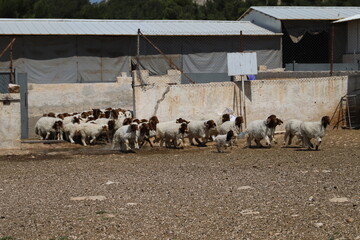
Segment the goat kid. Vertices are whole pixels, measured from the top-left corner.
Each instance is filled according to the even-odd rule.
[[[215,144],[216,142],[216,147],[219,153],[220,152],[225,152],[221,149],[223,148],[226,149],[227,147],[231,147],[233,146],[233,142],[235,138],[234,132],[231,130],[226,133],[227,134],[218,135],[214,138]]]

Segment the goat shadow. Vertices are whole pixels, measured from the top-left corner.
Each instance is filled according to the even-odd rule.
[[[295,149],[300,149],[304,147],[299,146],[283,146],[280,148],[284,148]]]
[[[298,152],[305,151],[303,152],[308,151],[314,151],[315,152],[320,151],[320,149],[318,150],[314,149],[302,148],[298,148],[300,149],[295,149],[295,151],[300,151]]]

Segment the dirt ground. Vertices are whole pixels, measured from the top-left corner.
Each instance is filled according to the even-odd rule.
[[[103,144],[87,147],[65,143],[57,144],[24,144],[23,151],[2,151],[0,158],[0,239],[171,239],[360,239],[360,130],[331,130],[325,138],[320,151],[306,151],[298,147],[284,148],[279,144],[270,149],[244,148],[244,140],[239,140],[239,146],[218,154],[212,144],[207,147],[188,147],[184,149],[146,148],[130,154],[109,150],[109,146]],[[283,134],[276,137],[281,140]]]

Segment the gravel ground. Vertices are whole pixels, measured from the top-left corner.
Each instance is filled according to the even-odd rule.
[[[23,151],[3,151],[0,158],[0,239],[171,239],[360,239],[360,132],[355,130],[333,130],[328,132],[319,151],[306,151],[298,147],[284,148],[279,144],[270,149],[243,149],[244,140],[240,140],[239,146],[218,154],[212,144],[207,147],[188,147],[184,149],[146,148],[131,154],[125,154],[110,150],[108,145],[98,145],[84,148],[79,145],[62,144],[34,144],[25,146]],[[276,137],[281,140],[282,135]]]

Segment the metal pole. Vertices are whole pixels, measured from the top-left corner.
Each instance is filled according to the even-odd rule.
[[[247,128],[246,111],[245,96],[245,92],[244,79],[242,75],[240,77],[241,79],[242,89],[241,93],[242,91],[242,115],[244,120],[244,124],[245,128]],[[243,52],[243,33],[244,32],[240,31],[240,52]]]
[[[14,79],[13,64],[13,48],[11,43],[10,48],[10,81],[13,85],[15,83]]]
[[[240,31],[240,52],[243,52],[243,33],[244,32]]]
[[[244,80],[243,76],[241,76],[242,88],[242,97],[243,109],[243,113],[244,125],[246,129],[247,127],[246,111],[245,96],[245,91]]]
[[[136,67],[135,74],[133,74],[132,82],[133,96],[133,116],[135,119],[137,114],[136,109],[136,94],[135,87],[136,83],[135,82],[135,78],[139,79],[140,77],[139,61],[140,51],[140,29],[138,29],[137,40],[137,48],[136,63]]]
[[[331,38],[330,45],[331,43],[330,48],[330,76],[334,75],[333,74],[333,70],[334,58],[334,25],[332,25],[331,28]]]
[[[153,47],[162,55],[169,64],[169,65],[174,67],[176,70],[180,71],[183,75],[190,83],[195,84],[195,82],[186,74],[170,59],[172,58],[167,57],[164,52],[161,51],[151,40],[140,32],[141,36]]]
[[[12,40],[0,54],[0,57],[5,53],[10,46],[12,46],[12,45],[16,39],[17,38],[13,38]]]

